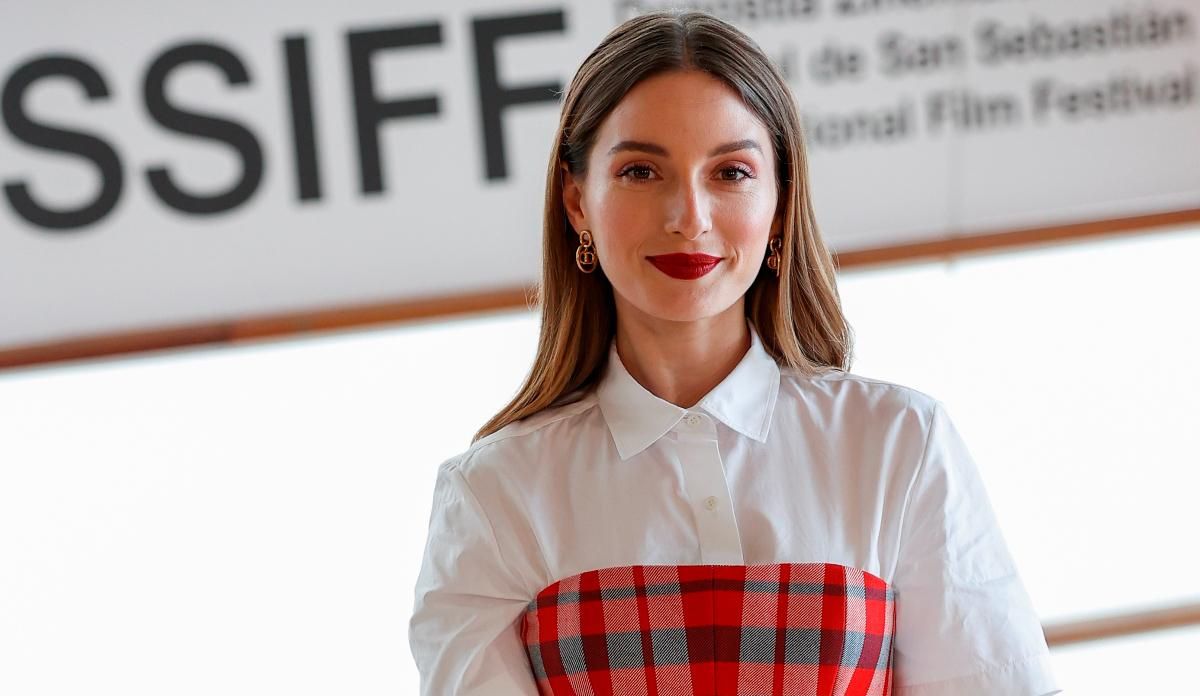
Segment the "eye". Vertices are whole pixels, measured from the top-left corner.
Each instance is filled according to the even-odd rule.
[[[721,169],[722,175],[730,172],[739,173],[743,176],[732,178],[723,178],[724,181],[741,181],[747,179],[753,178],[753,175],[751,171],[741,166],[731,166]]]
[[[650,172],[650,168],[645,165],[636,164],[625,167],[616,175],[620,178],[624,178],[633,172],[639,172],[644,171],[648,173]],[[635,181],[647,181],[650,179],[639,176],[634,176],[631,178]]]

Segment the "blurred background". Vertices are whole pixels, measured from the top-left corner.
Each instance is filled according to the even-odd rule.
[[[471,435],[515,393],[534,356],[539,312],[526,301],[539,275],[542,203],[561,94],[579,63],[615,24],[666,2],[590,2],[294,3],[0,2],[0,613],[0,694],[416,693],[417,677],[405,636],[438,464],[469,447]],[[838,259],[842,298],[856,337],[853,372],[918,388],[946,402],[983,473],[1007,539],[1044,625],[1065,694],[1197,693],[1191,660],[1200,648],[1200,427],[1200,1],[1072,0],[910,3],[881,0],[697,3],[748,32],[784,71],[803,115],[816,220]]]

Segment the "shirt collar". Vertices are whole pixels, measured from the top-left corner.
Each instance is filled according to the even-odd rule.
[[[673,428],[688,410],[661,399],[647,390],[630,375],[618,356],[614,339],[610,345],[608,362],[596,392],[599,405],[622,460],[626,460],[652,444]],[[700,400],[692,410],[701,409],[736,431],[760,442],[766,441],[779,388],[780,370],[774,359],[767,353],[753,324],[747,321],[751,336],[751,346],[737,366],[715,387]]]

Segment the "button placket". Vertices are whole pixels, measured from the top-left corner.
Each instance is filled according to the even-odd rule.
[[[681,422],[677,438],[679,456],[687,492],[692,504],[703,563],[724,564],[743,564],[743,557],[739,533],[718,444],[715,424],[706,416],[696,413],[686,413]]]

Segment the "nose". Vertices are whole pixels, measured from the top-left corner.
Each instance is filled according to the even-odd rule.
[[[691,178],[685,177],[677,180],[679,183],[672,189],[668,203],[667,232],[672,234],[677,233],[690,241],[711,229],[711,214],[709,196],[703,185],[696,184]]]

